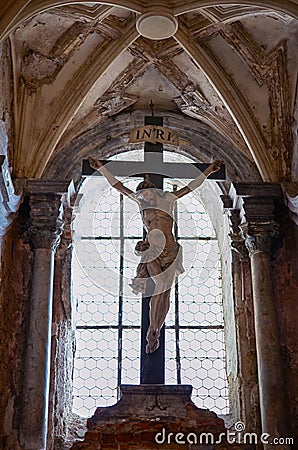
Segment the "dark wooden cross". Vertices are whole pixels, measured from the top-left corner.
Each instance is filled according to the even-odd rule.
[[[163,162],[163,144],[159,142],[153,144],[149,142],[145,142],[144,151],[144,162],[118,161],[101,161],[103,164],[108,163],[108,170],[115,176],[131,176],[138,177],[148,174],[150,179],[158,189],[163,189],[163,182],[164,178],[187,179],[193,179],[197,177],[200,171],[203,172],[210,164],[186,163],[169,163]],[[165,384],[165,326],[162,327],[160,338],[160,346],[155,352],[146,354],[146,335],[149,324],[149,308],[150,296],[153,291],[153,281],[149,281],[147,291],[143,296],[142,301],[141,342],[141,371],[140,384]],[[164,121],[162,117],[149,116],[145,118],[145,125],[151,125],[162,126]],[[225,169],[223,165],[219,171],[211,174],[209,178],[217,181],[221,181],[225,180]],[[95,170],[90,167],[88,160],[83,160],[83,176],[89,176],[93,174]],[[96,174],[101,175],[98,171]]]

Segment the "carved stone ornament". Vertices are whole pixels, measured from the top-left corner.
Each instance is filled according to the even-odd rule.
[[[225,209],[228,213],[229,220],[231,231],[229,234],[231,241],[231,246],[234,251],[240,256],[240,261],[244,261],[248,260],[248,253],[247,249],[245,245],[245,239],[241,233],[240,224],[241,221],[240,216],[240,210],[233,208],[233,204],[232,200],[229,195],[220,195]]]
[[[62,221],[60,215],[60,195],[50,194],[35,194],[30,196],[30,225],[27,234],[28,239],[32,244],[34,248],[51,248],[55,250],[59,244],[61,231],[62,231]]]
[[[248,252],[247,248],[245,244],[245,240],[241,234],[242,233],[230,233],[229,235],[231,239],[231,243],[232,249],[233,250],[240,255],[240,259],[243,261],[248,259]]]
[[[97,107],[100,113],[104,116],[111,116],[115,115],[119,113],[123,110],[131,106],[138,101],[138,97],[130,95],[125,94],[121,93],[111,93],[111,95],[107,95],[97,102]]]
[[[242,225],[241,228],[243,235],[245,239],[245,244],[250,256],[256,253],[263,252],[270,253],[272,248],[272,244],[274,240],[278,237],[279,233],[279,226],[274,220],[269,222],[255,223],[247,223]]]

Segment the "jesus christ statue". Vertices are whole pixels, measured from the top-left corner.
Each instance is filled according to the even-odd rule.
[[[199,187],[210,174],[219,171],[223,162],[218,160],[210,164],[205,171],[187,185],[179,190],[172,192],[160,190],[151,182],[148,175],[144,177],[144,181],[139,184],[134,192],[125,186],[106,169],[101,162],[93,158],[89,158],[90,166],[101,173],[114,188],[137,203],[139,208],[146,234],[144,240],[138,242],[135,248],[136,254],[141,257],[136,276],[131,283],[133,294],[145,293],[147,281],[149,277],[154,281],[154,291],[150,301],[150,320],[146,338],[147,340],[146,353],[153,353],[159,346],[160,331],[163,325],[170,306],[170,292],[176,276],[184,272],[182,261],[182,251],[173,234],[173,209],[176,201]]]

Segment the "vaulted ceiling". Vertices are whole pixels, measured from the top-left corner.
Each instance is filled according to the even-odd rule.
[[[0,0],[3,53],[2,69],[4,73],[2,88],[6,97],[1,109],[2,116],[9,116],[10,150],[11,162],[15,177],[61,177],[69,167],[90,153],[96,156],[127,149],[129,129],[142,124],[144,114],[151,113],[150,104],[154,104],[154,114],[164,114],[166,125],[177,129],[182,140],[181,151],[193,155],[202,161],[219,157],[226,160],[231,178],[271,181],[298,181],[297,133],[298,1],[248,1],[238,2],[201,0],[143,1],[127,1],[91,2],[47,0]],[[148,39],[138,33],[136,23],[141,15],[150,12],[167,12],[178,20],[178,29],[174,36],[163,40]]]

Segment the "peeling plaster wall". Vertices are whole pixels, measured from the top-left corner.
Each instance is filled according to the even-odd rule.
[[[30,293],[30,281],[32,273],[32,254],[29,245],[24,243],[19,237],[22,223],[21,214],[12,226],[4,239],[2,250],[0,299],[0,384],[1,388],[0,407],[0,449],[5,450],[19,450],[18,435],[18,429],[21,410],[21,397],[24,348],[29,313],[28,300]]]
[[[276,307],[279,320],[280,335],[282,350],[283,361],[280,363],[284,365],[287,387],[289,411],[291,418],[291,436],[296,437],[297,443],[298,421],[298,412],[297,408],[298,402],[298,352],[297,348],[298,336],[297,320],[298,312],[298,305],[297,301],[298,295],[298,262],[297,258],[298,252],[298,228],[288,217],[288,212],[282,209],[281,214],[281,235],[283,240],[281,248],[277,252],[273,264],[273,280],[276,298]]]
[[[3,239],[2,248],[1,281],[0,288],[0,369],[0,450],[24,450],[19,443],[19,429],[22,412],[22,388],[26,339],[29,326],[31,284],[33,265],[33,253],[29,244],[25,243],[28,223],[29,206],[26,201],[21,204],[18,215]],[[50,403],[48,418],[48,450],[66,449],[70,447],[73,440],[81,437],[85,429],[84,421],[72,414],[72,380],[74,345],[74,334],[71,319],[70,297],[71,289],[71,247],[64,235],[55,257],[54,299],[53,308],[52,339],[51,372]]]
[[[5,123],[6,132],[8,133],[11,128],[11,112],[12,90],[12,84],[11,63],[11,59],[10,50],[7,41],[0,46],[0,95],[1,99],[0,104],[0,120],[3,121],[3,125]]]
[[[24,360],[27,332],[29,327],[31,283],[33,266],[33,253],[30,245],[26,243],[26,232],[28,225],[29,207],[25,199],[21,205],[17,216],[3,239],[2,248],[1,280],[0,289],[0,398],[0,450],[23,450],[19,443],[19,429],[22,412],[22,388],[24,369]],[[71,320],[70,295],[70,286],[71,274],[70,270],[71,250],[69,239],[65,241],[63,236],[61,244],[57,251],[55,261],[55,271],[52,338],[50,405],[48,417],[49,426],[48,441],[48,450],[68,449],[73,439],[79,438],[84,430],[84,424],[81,419],[72,415],[72,382],[74,338]]]

